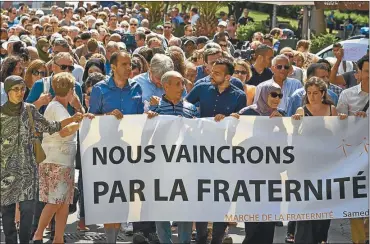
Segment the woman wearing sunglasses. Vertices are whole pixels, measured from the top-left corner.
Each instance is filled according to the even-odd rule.
[[[45,62],[39,59],[32,61],[29,65],[26,70],[25,76],[26,90],[24,98],[25,99],[27,98],[30,91],[33,85],[36,81],[48,76],[48,71]]]
[[[233,77],[240,79],[243,84],[245,84],[244,86],[244,90],[247,96],[247,106],[251,105],[253,104],[254,96],[255,96],[256,86],[246,84],[246,80],[247,81],[252,77],[252,73],[250,68],[250,64],[241,59],[236,59],[234,63],[234,72]]]
[[[279,103],[283,96],[282,91],[280,87],[277,83],[273,82],[267,82],[260,85],[261,89],[255,104],[248,106],[242,109],[239,113],[240,115],[253,116],[269,116],[270,118],[275,117],[281,117],[285,115],[283,111],[278,110]],[[275,222],[245,222],[245,231],[246,235],[243,244],[253,244],[257,243],[262,244],[273,243],[275,226]]]

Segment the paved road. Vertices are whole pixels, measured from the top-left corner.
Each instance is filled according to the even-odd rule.
[[[99,225],[94,225],[90,226],[90,232],[84,233],[80,233],[76,231],[77,219],[77,215],[75,214],[69,216],[65,235],[67,243],[105,243],[105,236],[103,226]],[[349,220],[332,220],[329,232],[329,243],[351,243]],[[229,230],[229,234],[233,239],[233,243],[242,243],[244,236],[244,223],[238,223],[237,227],[233,227]],[[282,227],[276,227],[275,230],[274,243],[284,243],[284,240],[287,228],[286,225]],[[126,236],[122,233],[120,233],[117,243],[131,243],[133,237]],[[50,242],[48,233],[45,233],[44,243]],[[177,235],[175,232],[173,236],[173,241],[176,242],[177,240]],[[1,243],[5,242],[4,241],[4,236],[1,232]]]
[[[90,232],[84,233],[77,232],[76,227],[78,219],[77,218],[77,213],[69,216],[66,229],[65,235],[67,243],[105,243],[105,237],[104,230],[102,225],[94,225],[90,226]],[[349,220],[332,220],[329,233],[328,243],[351,243],[351,236],[350,229]],[[229,232],[229,236],[233,237],[233,243],[242,243],[244,236],[244,223],[238,223],[238,225],[230,228]],[[286,223],[284,223],[284,226],[275,228],[274,243],[284,243],[284,239],[287,231]],[[120,232],[117,243],[131,243],[133,237],[126,236]],[[4,236],[2,230],[2,226],[0,223],[1,233],[1,243],[4,243]],[[49,237],[48,233],[45,233],[44,243],[49,242]],[[173,240],[175,243],[177,240],[177,235],[178,234],[174,233]],[[77,183],[77,176],[76,181]]]

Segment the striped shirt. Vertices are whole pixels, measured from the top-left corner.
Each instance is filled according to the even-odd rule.
[[[164,94],[157,106],[150,106],[150,110],[157,113],[161,115],[168,115],[181,116],[187,118],[191,118],[195,117],[199,118],[200,117],[198,112],[195,106],[192,104],[182,99],[181,99],[179,103],[175,104],[174,104],[166,99]]]

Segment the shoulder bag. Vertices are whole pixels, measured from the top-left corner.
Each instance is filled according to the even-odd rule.
[[[37,165],[38,164],[42,162],[46,159],[46,155],[42,147],[41,142],[36,132],[33,118],[30,107],[28,104],[26,107],[28,113],[29,121],[31,128],[33,134],[35,138],[34,137],[33,144],[33,149]]]

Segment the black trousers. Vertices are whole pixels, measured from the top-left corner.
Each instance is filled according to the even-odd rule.
[[[156,227],[155,222],[143,221],[145,222],[134,222],[133,225],[133,229],[134,233],[141,232],[143,233],[146,238],[149,238],[150,233],[156,233]]]
[[[295,235],[295,243],[310,244],[315,244],[323,242],[327,242],[328,235],[328,231],[330,226],[330,220],[317,220],[313,221],[298,221],[297,223],[297,227]]]
[[[29,200],[27,201],[19,202],[20,214],[20,222],[19,237],[20,243],[29,243],[31,237],[32,225],[34,214],[35,200]],[[12,204],[10,205],[1,207],[2,219],[3,228],[5,237],[5,243],[18,243],[18,235],[15,223],[15,218],[16,204]]]
[[[215,222],[213,223],[212,232],[212,239],[211,244],[220,244],[222,243],[226,228],[227,228],[228,224],[227,222]],[[196,222],[197,237],[196,242],[198,244],[206,244],[207,242],[208,233],[207,228],[208,226],[208,222]]]
[[[242,244],[273,244],[275,226],[275,222],[245,222],[245,231],[246,235],[244,240],[243,240]]]
[[[287,234],[291,235],[289,234],[294,235],[295,233],[296,225],[296,221],[289,221],[288,224],[287,230]]]

